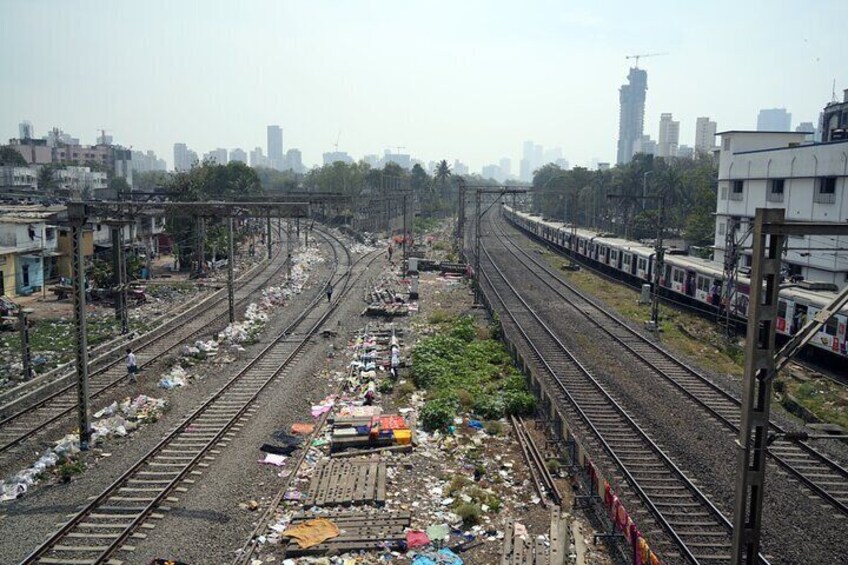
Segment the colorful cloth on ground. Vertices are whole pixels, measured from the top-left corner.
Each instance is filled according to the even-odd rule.
[[[322,543],[328,539],[331,539],[339,536],[340,532],[337,526],[330,520],[323,518],[318,518],[301,523],[285,530],[281,535],[293,538],[302,549],[306,549]]]
[[[294,423],[291,428],[292,433],[296,434],[300,434],[307,435],[312,433],[314,429],[314,425],[310,423]]]
[[[604,498],[604,502],[607,509],[611,511],[612,505],[612,501],[613,495],[612,488],[606,480],[604,483],[604,492],[605,490]]]
[[[422,547],[427,545],[431,542],[428,536],[425,532],[418,530],[412,530],[407,532],[406,537],[406,542],[408,547],[411,548]]]
[[[648,545],[644,538],[640,537],[637,539],[636,556],[636,565],[648,565],[650,557],[650,550]]]

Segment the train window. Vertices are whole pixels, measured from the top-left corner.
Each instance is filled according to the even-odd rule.
[[[778,312],[777,310],[778,317],[786,319],[787,308],[787,304],[784,300],[780,300],[778,304]]]
[[[638,258],[638,269],[643,270],[645,270],[647,265],[646,259],[642,258]]]
[[[624,265],[629,266],[630,266],[631,262],[631,256],[628,254],[624,254],[623,257],[623,261]]]
[[[673,272],[673,278],[674,282],[681,283],[685,282],[684,281],[684,272],[681,270],[675,269]]]
[[[697,280],[697,286],[699,291],[705,292],[709,292],[710,283],[709,285],[709,279],[705,277],[699,276]]]
[[[829,319],[824,328],[824,332],[828,335],[834,336],[837,334],[838,324],[838,319],[834,316]]]

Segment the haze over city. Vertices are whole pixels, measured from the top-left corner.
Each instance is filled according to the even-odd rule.
[[[102,127],[123,146],[154,151],[173,167],[173,143],[183,142],[200,153],[214,149],[265,146],[267,124],[282,126],[284,149],[300,148],[305,165],[321,164],[321,154],[337,147],[355,157],[399,150],[421,160],[459,159],[475,170],[504,156],[512,159],[515,173],[524,140],[560,148],[571,165],[590,165],[595,161],[615,162],[620,90],[634,61],[624,56],[645,53],[665,53],[638,61],[649,74],[644,131],[656,137],[660,113],[670,112],[681,122],[680,143],[692,145],[697,116],[709,116],[722,129],[755,129],[759,108],[785,107],[792,115],[792,128],[802,121],[815,122],[835,83],[838,97],[848,80],[844,59],[848,38],[842,27],[848,16],[848,2],[836,0],[815,3],[727,2],[673,6],[665,2],[631,3],[622,1],[585,3],[429,2],[121,2],[4,1],[0,9],[0,72],[5,88],[0,113],[0,139],[16,137],[20,120],[31,120],[39,137],[55,126],[91,144]]]

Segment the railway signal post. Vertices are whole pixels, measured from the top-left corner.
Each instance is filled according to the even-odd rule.
[[[77,404],[80,446],[81,451],[88,451],[91,433],[88,386],[88,361],[86,319],[85,272],[83,245],[83,230],[87,217],[86,204],[73,202],[67,205],[69,222],[71,227],[72,251],[73,306],[75,330],[75,361],[78,386],[78,400]]]
[[[780,285],[781,256],[786,238],[791,235],[848,235],[848,223],[784,222],[785,210],[781,208],[758,208],[754,218],[751,279],[745,353],[745,369],[742,386],[741,418],[738,439],[737,480],[733,519],[733,543],[732,564],[737,565],[752,565],[758,562],[762,522],[762,505],[764,497],[767,450],[771,440],[769,434],[769,420],[773,381],[777,372],[818,330],[848,299],[848,290],[841,292],[834,301],[798,332],[798,336],[776,354],[775,345],[777,313]]]
[[[232,325],[235,321],[234,282],[234,237],[233,216],[228,216],[228,252],[227,271],[228,305],[229,321]]]

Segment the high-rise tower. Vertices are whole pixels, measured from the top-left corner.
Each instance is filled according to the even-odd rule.
[[[270,167],[281,171],[283,163],[283,132],[281,127],[276,125],[269,125],[267,128],[267,157]]]
[[[630,161],[634,153],[634,143],[642,138],[644,127],[644,114],[647,86],[647,71],[637,68],[630,68],[628,76],[628,83],[620,88],[620,107],[619,130],[617,157],[617,163],[622,164]]]

